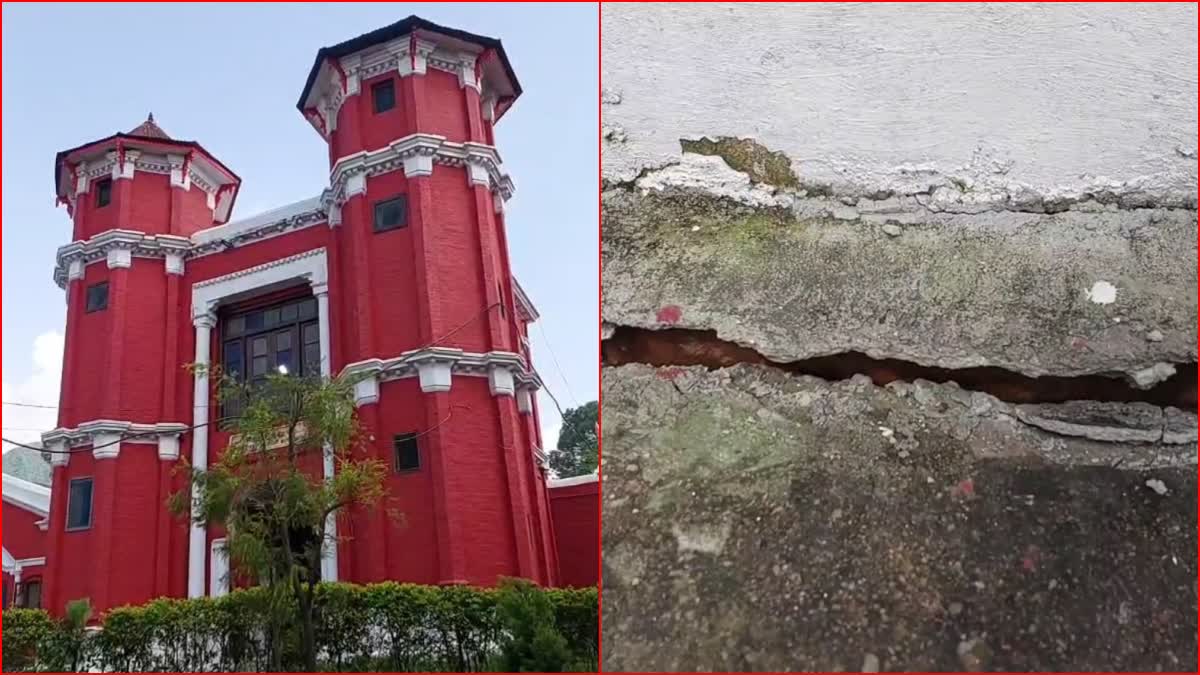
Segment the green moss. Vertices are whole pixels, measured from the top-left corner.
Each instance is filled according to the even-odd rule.
[[[781,187],[801,188],[800,181],[791,168],[791,161],[783,152],[770,150],[751,139],[744,139],[724,137],[712,139],[706,137],[696,140],[680,139],[682,152],[722,157],[731,168],[748,174],[753,181]]]

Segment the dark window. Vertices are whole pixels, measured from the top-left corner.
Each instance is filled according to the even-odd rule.
[[[95,204],[97,208],[104,207],[110,204],[111,200],[112,184],[111,178],[105,178],[97,182],[96,187],[96,193]]]
[[[394,81],[391,79],[372,85],[372,92],[373,108],[375,113],[382,113],[395,107],[395,94]]]
[[[320,340],[316,298],[308,297],[228,316],[222,319],[223,342],[221,360],[225,373],[252,384],[264,382],[270,374],[284,372],[290,375],[313,376],[321,373]],[[243,402],[228,399],[222,402],[222,419],[239,415]]]
[[[407,226],[407,195],[401,195],[392,199],[376,203],[374,207],[374,232],[382,232]]]
[[[67,530],[89,529],[92,519],[92,502],[93,482],[91,478],[72,479],[69,484],[68,501],[68,510],[66,526]]]
[[[29,609],[41,609],[42,585],[40,580],[30,580],[20,585],[20,594],[18,600],[18,606]]]
[[[89,286],[86,291],[86,312],[93,312],[107,309],[108,295],[108,282],[102,282]]]
[[[395,471],[400,472],[414,471],[420,469],[420,456],[417,435],[411,433],[398,435],[394,437]]]

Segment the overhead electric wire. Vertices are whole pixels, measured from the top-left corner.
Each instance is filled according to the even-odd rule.
[[[2,401],[3,405],[44,409],[57,409],[58,405],[47,405],[18,402]]]
[[[556,369],[564,383],[570,396],[576,407],[579,407],[579,400],[575,397],[563,370],[558,360],[550,342],[542,321],[538,321],[538,327],[549,352]]]

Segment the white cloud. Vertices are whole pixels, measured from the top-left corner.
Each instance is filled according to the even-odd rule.
[[[554,423],[544,423],[542,430],[542,446],[545,451],[552,451],[556,450],[558,443],[558,439],[561,429],[561,420]]]
[[[32,373],[22,381],[14,383],[4,380],[2,384],[3,401],[44,405],[58,405],[64,341],[64,335],[56,330],[36,336],[32,349]],[[52,430],[57,425],[57,409],[3,405],[3,436],[19,442],[38,441],[42,432]],[[12,446],[5,445],[5,450]]]

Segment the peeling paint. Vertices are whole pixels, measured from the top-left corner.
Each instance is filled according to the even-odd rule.
[[[1085,291],[1087,298],[1094,303],[1105,305],[1115,302],[1117,295],[1117,288],[1112,284],[1106,281],[1097,281],[1090,288]]]

